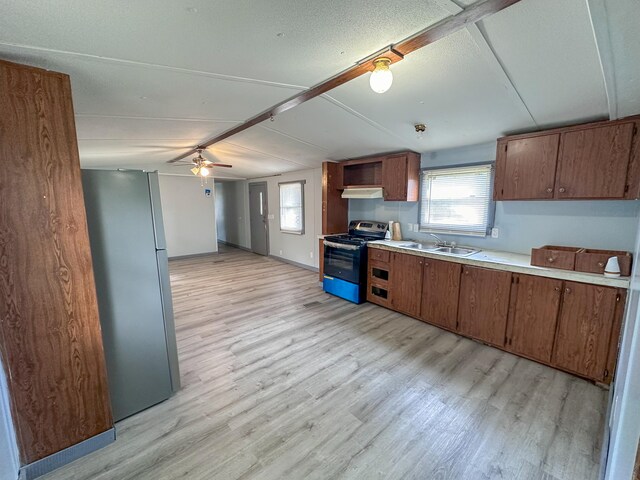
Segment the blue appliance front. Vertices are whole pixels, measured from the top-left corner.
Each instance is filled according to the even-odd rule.
[[[365,292],[361,285],[337,278],[326,275],[323,276],[323,288],[325,292],[329,293],[357,304],[363,303],[365,300]]]

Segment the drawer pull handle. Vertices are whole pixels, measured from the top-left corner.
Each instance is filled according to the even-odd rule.
[[[549,263],[552,263],[556,260],[552,257],[549,257],[548,260]]]
[[[560,292],[561,288],[560,290],[560,287],[556,287],[553,289],[557,292]]]
[[[546,190],[547,193],[551,193],[553,192],[553,188],[550,187],[549,186]]]
[[[598,262],[598,264],[596,264],[600,267],[605,267],[605,263],[603,262]]]
[[[569,294],[571,293],[571,289],[567,287],[566,289],[565,287],[565,293]]]
[[[565,193],[566,191],[567,190],[563,187],[561,187],[557,190],[561,193]]]

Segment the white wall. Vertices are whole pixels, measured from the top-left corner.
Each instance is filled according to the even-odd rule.
[[[636,201],[512,201],[496,203],[495,227],[499,228],[500,235],[498,239],[461,236],[441,235],[442,239],[481,248],[522,253],[530,253],[531,248],[548,244],[633,251],[635,246],[636,222],[640,214],[640,202]],[[349,200],[349,219],[368,219],[380,221],[400,221],[404,238],[428,241],[434,240],[425,234],[409,231],[407,223],[417,223],[419,212],[418,202],[386,202],[381,199],[369,200]],[[421,167],[448,166],[495,161],[495,142],[485,144],[422,154]]]
[[[217,239],[215,213],[215,198],[213,181],[209,181],[207,185],[201,186],[200,177],[160,174],[159,180],[168,255],[172,257],[217,252]],[[207,188],[213,191],[210,197],[204,196]]]
[[[248,204],[249,198],[247,182],[239,181],[220,181],[215,183],[215,196],[216,218],[217,231],[218,239],[232,245],[250,249],[250,231],[248,211]]]
[[[8,390],[2,365],[0,362],[0,480],[16,480],[18,477],[18,472],[19,466],[17,449],[13,425],[10,414]]]
[[[269,254],[314,268],[318,267],[318,237],[321,233],[321,192],[322,173],[320,168],[297,171],[261,179],[233,182],[227,181],[216,183],[216,200],[218,204],[218,227],[220,231],[219,239],[234,245],[250,248],[250,238],[248,192],[248,184],[254,182],[267,182],[268,213],[274,217],[269,220]],[[299,235],[280,232],[279,219],[279,183],[304,179],[305,209],[305,234]]]
[[[640,269],[637,263],[634,268],[622,335],[619,358],[612,391],[613,404],[610,408],[611,415],[610,422],[610,440],[606,470],[606,480],[630,479],[634,468],[640,435]],[[640,254],[640,237],[634,253],[636,259]],[[640,236],[640,225],[636,225]]]

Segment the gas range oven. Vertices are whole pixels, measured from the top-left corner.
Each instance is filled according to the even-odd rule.
[[[384,239],[387,229],[387,224],[374,221],[355,220],[350,222],[348,234],[328,236],[324,238],[324,266],[323,289],[327,292],[358,304],[364,302],[366,298],[367,252],[367,242]]]

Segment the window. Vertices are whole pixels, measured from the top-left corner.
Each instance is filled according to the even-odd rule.
[[[492,199],[492,164],[423,170],[421,180],[420,221],[420,230],[426,232],[478,236],[486,236],[492,226],[494,209]]]
[[[297,181],[293,182],[279,183],[280,195],[280,230],[287,233],[304,234],[304,185],[305,181]]]

